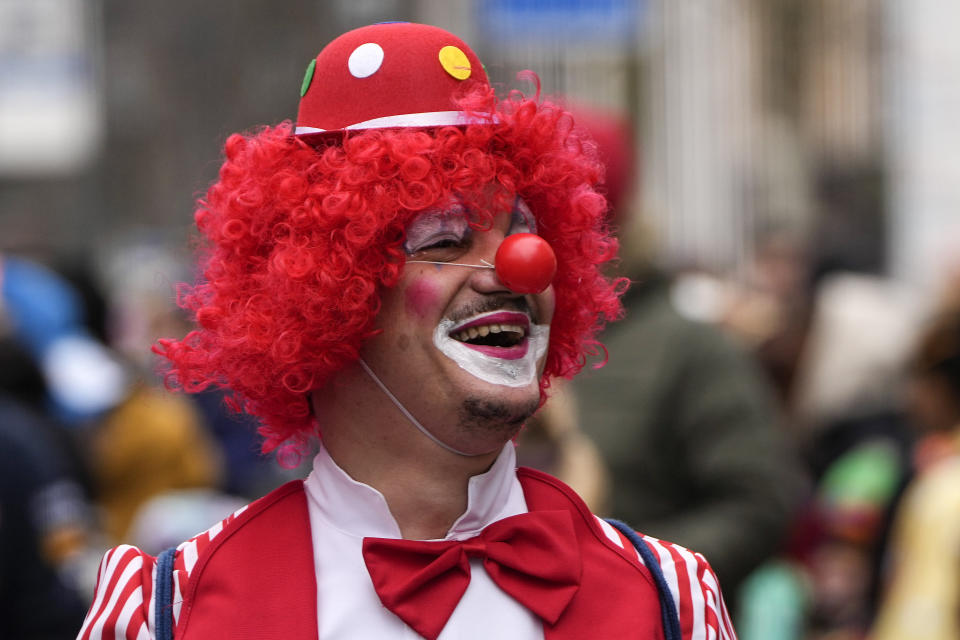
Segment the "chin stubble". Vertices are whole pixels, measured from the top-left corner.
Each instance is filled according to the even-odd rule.
[[[463,429],[473,431],[483,430],[492,433],[500,432],[507,437],[511,437],[536,410],[539,404],[539,400],[533,400],[519,407],[509,405],[505,403],[483,398],[471,397],[464,400],[459,412],[459,423]]]

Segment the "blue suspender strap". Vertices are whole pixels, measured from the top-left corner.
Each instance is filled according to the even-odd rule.
[[[173,576],[174,560],[176,553],[176,547],[172,547],[162,552],[157,558],[156,571],[156,587],[154,613],[155,617],[155,640],[173,640]]]
[[[674,599],[665,578],[659,561],[647,545],[633,529],[621,521],[610,519],[605,520],[629,539],[640,555],[644,564],[650,572],[658,590],[665,640],[682,640],[680,629],[679,617]]]

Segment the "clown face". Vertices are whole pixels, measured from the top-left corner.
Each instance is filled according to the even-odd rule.
[[[484,453],[499,447],[514,434],[540,403],[539,381],[547,349],[554,304],[552,287],[537,294],[522,295],[509,290],[490,267],[501,242],[511,234],[536,232],[535,220],[524,202],[517,197],[510,210],[498,211],[489,230],[472,229],[464,207],[457,201],[422,213],[408,225],[404,247],[409,259],[398,285],[384,294],[376,325],[383,332],[366,345],[362,356],[410,412],[441,441],[465,453]]]

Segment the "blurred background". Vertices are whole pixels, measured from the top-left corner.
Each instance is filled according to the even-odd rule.
[[[217,394],[190,400],[160,390],[149,348],[157,337],[183,334],[188,326],[174,305],[176,282],[191,281],[193,204],[216,176],[227,135],[295,117],[303,69],[325,43],[350,28],[387,20],[412,20],[448,28],[474,47],[499,91],[536,91],[516,73],[536,70],[545,95],[565,100],[610,163],[606,186],[624,249],[619,271],[636,281],[625,327],[608,334],[614,383],[590,371],[578,387],[564,388],[527,436],[528,463],[553,469],[591,497],[594,509],[627,518],[639,529],[701,548],[722,541],[711,553],[745,638],[957,638],[957,626],[940,636],[894,630],[894,619],[958,621],[960,586],[937,608],[931,595],[894,608],[905,535],[911,484],[957,458],[960,390],[956,375],[960,329],[951,324],[960,299],[960,7],[946,0],[369,0],[128,3],[115,0],[0,0],[0,354],[3,358],[0,454],[22,463],[7,475],[0,510],[0,621],[41,602],[62,602],[63,620],[14,622],[0,637],[62,637],[85,608],[99,554],[106,546],[132,540],[152,551],[185,538],[295,474],[257,456],[251,422],[226,413]],[[666,478],[636,477],[653,463],[632,454],[645,447],[667,447],[676,461]],[[674,502],[644,514],[637,492],[659,481]],[[753,521],[747,505],[730,507],[727,520],[698,521],[692,512],[734,505],[733,493],[764,511]],[[34,596],[13,595],[12,577],[37,574]],[[656,423],[666,434],[611,441],[610,432],[639,432]],[[936,557],[960,576],[960,542]],[[653,288],[670,309],[647,318]],[[626,395],[646,397],[647,405],[612,408]],[[697,457],[697,449],[732,452],[724,461]],[[722,558],[741,542],[754,550]],[[753,430],[717,429],[726,420]]]

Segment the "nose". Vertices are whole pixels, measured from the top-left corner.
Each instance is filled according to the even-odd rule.
[[[537,235],[529,233],[518,233],[506,237],[497,250],[494,262],[497,277],[511,291],[522,294],[539,293],[549,287],[555,275],[557,267],[556,255],[547,241]]]

